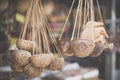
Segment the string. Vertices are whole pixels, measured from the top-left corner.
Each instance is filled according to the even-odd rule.
[[[79,21],[78,19],[79,24],[78,27],[79,25],[78,29],[77,40],[80,36],[80,32],[82,24],[82,12],[83,0],[81,0],[81,5],[80,3],[81,7],[80,5],[79,16]]]
[[[98,11],[100,18],[101,21],[104,22],[103,19],[102,14],[100,8],[100,6],[98,0],[96,0],[98,9]]]
[[[71,7],[66,20],[63,28],[61,34],[59,38],[60,41],[61,39],[63,34],[67,23],[69,18],[74,5],[75,1],[76,0],[73,0]]]
[[[75,19],[75,22],[72,34],[71,41],[73,40],[75,33],[76,28],[76,24],[78,16],[80,3],[81,0],[79,0],[77,11]]]

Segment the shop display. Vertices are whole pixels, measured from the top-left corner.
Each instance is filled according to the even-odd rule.
[[[100,19],[96,21],[96,19],[94,9],[94,4],[93,0],[88,0],[82,1],[84,0],[79,0],[76,14],[75,19],[72,35],[70,40],[68,41],[63,41],[62,38],[65,27],[65,25],[62,31],[61,35],[59,39],[60,43],[59,41],[60,44],[59,44],[64,55],[68,49],[72,49],[71,50],[70,52],[74,54],[76,56],[82,58],[89,57],[87,56],[95,57],[99,56],[104,50],[110,48],[110,47],[112,43],[110,43],[107,41],[109,38],[109,37],[104,27],[104,25],[101,13],[100,7],[98,1],[99,0],[96,0],[97,7],[99,14]],[[73,4],[72,5],[66,21],[67,22],[71,12],[74,2],[74,0],[73,0]],[[65,24],[66,26],[66,23]]]
[[[43,10],[41,0],[31,0],[31,3],[29,7],[27,12],[25,21],[23,26],[22,27],[21,32],[16,45],[18,49],[14,50],[10,50],[8,54],[8,59],[9,59],[11,63],[11,67],[14,72],[21,72],[26,75],[26,76],[32,78],[37,77],[45,70],[43,69],[54,70],[60,70],[64,65],[64,58],[63,58],[60,50],[56,40],[55,39],[53,35],[53,33],[50,27],[46,17]],[[55,56],[56,54],[57,56],[57,57]]]

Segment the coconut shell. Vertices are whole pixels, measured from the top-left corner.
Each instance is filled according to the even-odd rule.
[[[22,67],[17,64],[13,64],[10,66],[13,71],[16,72],[23,72],[23,67]]]
[[[9,50],[6,55],[6,59],[7,58],[9,62],[13,62],[13,54],[14,50]]]
[[[33,78],[37,77],[42,73],[43,69],[37,68],[33,66],[31,65],[33,64],[28,64],[28,65],[24,67],[24,72],[27,77]]]
[[[66,56],[73,56],[74,55],[72,50],[71,50],[69,47],[65,53],[62,53]]]
[[[100,43],[96,44],[95,48],[91,55],[89,56],[93,57],[97,57],[100,56],[105,49],[106,49],[106,45],[104,44],[98,44]]]
[[[9,59],[10,59],[12,63],[17,64],[21,65],[19,66],[24,66],[28,64],[29,62],[29,58],[31,57],[31,53],[27,51],[23,50],[12,50],[10,54],[8,55],[10,55]]]
[[[34,55],[30,58],[31,62],[35,67],[44,68],[48,66],[50,64],[52,56],[51,54],[36,54]]]
[[[95,27],[99,26],[103,26],[103,23],[102,22],[88,21],[86,24],[84,29],[81,35],[81,39],[94,40],[95,40],[96,37],[99,33],[100,31],[98,33],[94,30],[97,29]],[[95,34],[95,32],[96,32],[96,33]],[[96,34],[97,34],[97,35],[96,35]]]
[[[56,70],[60,70],[64,65],[64,59],[62,58],[53,58],[52,62],[50,64],[47,69],[55,71]]]
[[[69,45],[69,41],[67,41],[61,40],[60,42],[59,40],[59,45],[61,50],[63,54],[66,53],[67,49],[68,51]]]
[[[95,43],[93,41],[82,39],[78,39],[71,41],[70,46],[75,56],[80,57],[82,58],[87,57],[92,53],[95,47]]]
[[[20,49],[32,52],[34,51],[34,52],[38,51],[38,49],[37,45],[35,41],[31,41],[22,39],[18,39],[17,42],[17,47]]]

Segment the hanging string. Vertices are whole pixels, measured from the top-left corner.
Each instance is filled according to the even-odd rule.
[[[79,0],[77,11],[76,15],[75,20],[74,26],[72,34],[71,41],[73,40],[75,33],[77,21],[79,10],[79,8],[81,0]]]
[[[95,18],[94,13],[93,1],[94,0],[90,0],[91,4],[90,2],[91,6],[91,21],[92,21],[96,20],[93,18]]]
[[[73,0],[71,7],[66,20],[63,28],[61,34],[59,38],[60,41],[61,39],[63,34],[67,23],[69,18],[74,5],[75,1],[76,0]]]
[[[82,12],[83,0],[81,0],[80,6],[79,15],[78,25],[78,29],[77,34],[78,32],[77,36],[77,39],[81,38],[80,37],[80,33],[82,25]],[[85,0],[85,1],[86,1],[87,0]]]
[[[27,14],[26,19],[26,21],[23,26],[22,29],[23,32],[20,33],[20,38],[23,39],[24,39],[25,35],[25,34],[29,20],[30,15],[33,5],[32,4],[34,0],[32,0],[31,3],[31,5],[29,6],[31,6],[28,10],[26,16]]]
[[[100,18],[100,20],[104,23],[102,15],[100,8],[100,6],[98,0],[96,0],[97,4],[98,11]]]
[[[74,5],[75,1],[76,0],[73,0],[71,7],[66,20],[62,30],[61,34],[59,38],[60,41],[61,39],[63,34],[67,23],[69,18]]]

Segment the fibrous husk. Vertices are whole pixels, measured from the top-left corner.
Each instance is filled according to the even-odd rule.
[[[50,64],[47,69],[50,70],[54,70],[52,71],[56,70],[60,70],[64,65],[64,59],[62,58],[53,58],[52,62]]]
[[[53,55],[51,54],[37,54],[33,55],[30,59],[32,64],[36,67],[44,68],[48,66],[50,63]]]
[[[65,40],[61,40],[59,43],[60,48],[62,52],[62,54],[64,54],[66,56],[73,56],[73,53],[71,49],[70,50],[70,46],[69,43],[70,45],[69,41],[65,41],[67,40],[63,41]]]
[[[64,54],[66,56],[73,56],[74,55],[72,50],[70,49],[72,48],[68,48],[66,52],[62,54]]]
[[[23,50],[11,50],[9,54],[7,54],[11,56],[8,57],[11,62],[15,64],[19,64],[21,66],[27,65],[29,62],[29,58],[31,57],[31,53],[27,51]]]
[[[33,78],[37,77],[42,73],[43,69],[37,68],[33,66],[31,65],[33,64],[28,64],[28,65],[24,67],[24,72],[27,77]]]
[[[75,56],[80,57],[82,58],[87,57],[92,53],[95,47],[95,45],[93,41],[82,39],[78,39],[71,41],[70,45],[72,50],[73,51]]]
[[[63,53],[64,53],[68,50],[69,46],[69,41],[67,41],[61,40],[60,42],[59,40],[59,45],[62,52]]]
[[[22,67],[17,64],[13,64],[10,66],[13,71],[16,72],[23,72],[23,67]]]
[[[22,39],[18,39],[17,43],[17,47],[20,49],[32,52],[34,51],[34,52],[38,50],[38,49],[37,45],[35,41],[26,40]]]
[[[98,35],[99,37],[100,31],[97,30],[99,28],[94,28],[97,27],[104,25],[102,24],[104,23],[93,21],[88,21],[86,24],[84,29],[81,35],[81,39],[94,40],[97,38]],[[98,31],[96,33],[95,29],[96,30]],[[105,35],[106,35],[106,34],[105,33]]]
[[[97,43],[94,50],[90,56],[93,57],[97,57],[101,55],[104,50],[105,50],[106,46],[105,44],[101,44]]]

